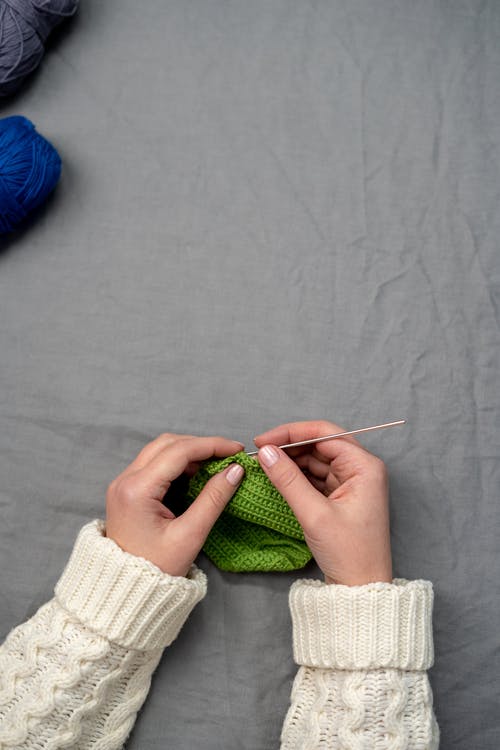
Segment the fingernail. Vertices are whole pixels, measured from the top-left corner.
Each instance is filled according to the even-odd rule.
[[[275,446],[268,445],[261,448],[258,454],[265,466],[270,467],[278,461],[279,457],[279,453]]]
[[[231,464],[226,473],[226,478],[228,482],[234,486],[237,486],[241,480],[244,474],[244,469],[241,465],[237,464]]]

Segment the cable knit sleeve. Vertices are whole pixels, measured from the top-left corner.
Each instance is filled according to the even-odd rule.
[[[39,609],[31,619],[14,629],[0,647],[0,750],[54,750],[65,747],[74,750],[114,750],[123,746],[149,690],[152,674],[160,659],[163,649],[175,639],[190,612],[206,593],[206,577],[194,564],[186,578],[168,576],[150,562],[122,551],[113,541],[105,537],[105,523],[97,520],[81,528],[69,561],[55,589],[55,597]]]
[[[282,729],[281,750],[365,750],[437,750],[439,743],[439,733],[432,706],[432,694],[426,671],[433,663],[432,619],[433,591],[431,582],[396,579],[391,583],[376,583],[360,586],[327,585],[319,581],[302,580],[292,584],[289,600],[293,625],[294,659],[300,667],[292,688],[291,703]]]

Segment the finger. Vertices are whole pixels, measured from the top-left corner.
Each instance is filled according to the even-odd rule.
[[[338,481],[342,483],[353,476],[363,473],[370,467],[373,462],[378,460],[368,451],[352,436],[347,436],[343,438],[339,438],[314,444],[316,455],[322,456],[330,462],[332,471]],[[342,427],[333,423],[319,420],[319,421],[289,423],[276,428],[263,435],[272,436],[274,445],[276,445],[319,437],[344,431]],[[253,440],[261,447],[262,435]],[[290,452],[298,449],[287,449],[287,454]]]
[[[157,455],[144,467],[136,475],[136,481],[144,487],[151,495],[163,497],[171,482],[187,469],[191,464],[215,457],[227,457],[240,451],[243,447],[242,443],[217,436],[218,437],[197,437],[176,441],[169,445]]]
[[[245,472],[243,467],[238,464],[233,463],[214,476],[207,482],[198,496],[178,520],[199,542],[201,547],[211,530],[214,524],[236,491],[243,478]]]
[[[301,469],[306,470],[312,475],[319,479],[324,480],[330,471],[330,462],[325,459],[324,460],[320,460],[310,453],[306,453],[297,457],[294,460]]]
[[[260,447],[268,443],[279,446],[284,444],[302,441],[346,431],[337,424],[323,420],[312,420],[314,421],[296,422],[288,423],[274,428],[253,438],[257,447]],[[290,451],[293,449],[286,449]]]
[[[284,451],[274,445],[267,444],[259,450],[258,461],[272,483],[288,503],[295,514],[300,524],[304,527],[310,525],[312,517],[324,507],[323,502],[324,500],[295,463]]]
[[[145,466],[157,455],[169,445],[178,440],[182,440],[195,437],[191,435],[182,435],[171,433],[162,433],[152,441],[143,447],[143,448],[137,456],[126,468],[122,474],[124,476],[139,470]]]
[[[201,464],[198,462],[189,463],[185,470],[184,473],[190,477],[194,476],[198,471],[200,468]]]
[[[327,497],[340,487],[341,483],[331,470],[330,471],[326,478],[324,482],[325,486],[324,490]]]
[[[331,470],[331,462],[324,457],[320,460],[313,454],[307,454],[293,459],[301,469],[307,478],[315,488],[321,491],[324,495],[328,496],[339,487],[340,483]]]
[[[330,441],[326,441],[317,445],[317,451],[323,455],[325,459],[329,461],[329,472],[328,481],[330,485],[341,484],[354,477],[362,475],[370,471],[373,464],[380,460],[368,451],[357,442],[349,438],[340,438]]]
[[[307,476],[308,480],[316,489],[324,495],[327,496],[331,493],[328,489],[324,480],[320,480],[312,476]]]

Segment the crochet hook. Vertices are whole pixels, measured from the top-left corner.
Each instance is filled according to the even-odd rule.
[[[344,432],[320,437],[292,443],[286,444],[279,446],[282,449],[306,445],[347,436],[386,428],[405,424],[407,420],[398,420],[391,422],[377,425]],[[247,455],[252,456],[257,454],[258,450],[247,452]]]

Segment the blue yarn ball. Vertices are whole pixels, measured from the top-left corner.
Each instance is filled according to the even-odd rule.
[[[39,64],[43,56],[45,42],[51,31],[63,20],[76,12],[79,0],[0,0],[0,96],[6,96],[13,93],[21,84],[27,75],[31,73]]]
[[[0,119],[0,234],[10,232],[19,224],[36,208],[44,202],[58,182],[61,171],[61,159],[55,148],[41,135],[37,132],[32,122],[20,115]]]

